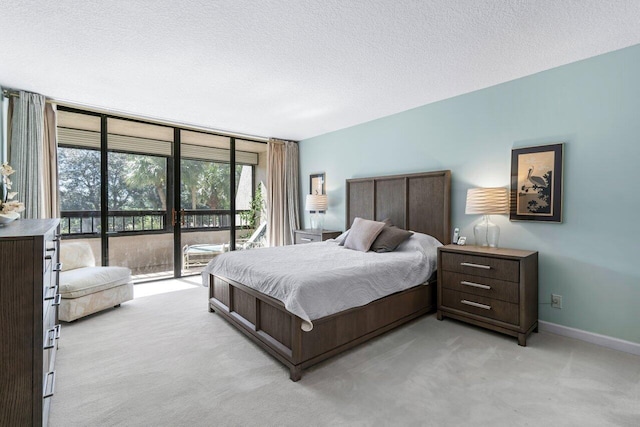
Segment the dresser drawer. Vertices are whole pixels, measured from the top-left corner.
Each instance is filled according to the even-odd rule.
[[[54,267],[52,266],[46,270],[43,275],[43,279],[42,283],[43,289],[43,296],[47,295],[49,292],[49,288],[54,288],[56,285],[56,272],[53,271]]]
[[[456,291],[449,289],[442,289],[442,306],[446,308],[450,308],[515,325],[519,325],[519,305],[476,295]]]
[[[43,296],[50,295],[51,291],[50,289],[56,288],[59,283],[59,274],[60,264],[52,261],[49,266],[44,273],[42,282],[43,288]],[[45,259],[45,265],[47,262]]]
[[[56,323],[57,306],[60,302],[61,296],[57,293],[57,289],[50,289],[50,295],[54,295],[52,299],[48,296],[44,299],[43,304],[43,329],[50,328]]]
[[[295,244],[301,244],[314,242],[318,242],[322,241],[322,239],[321,235],[314,234],[310,234],[297,232],[295,235]]]
[[[46,374],[54,369],[55,361],[58,345],[58,340],[60,336],[60,325],[55,325],[45,331],[43,339],[43,373]]]
[[[518,283],[483,277],[447,271],[442,271],[442,287],[458,291],[517,304],[519,303],[519,285]]]
[[[513,260],[480,256],[468,254],[462,254],[442,252],[442,266],[443,270],[502,280],[514,282],[519,282],[519,269],[520,265],[517,260]]]
[[[43,256],[44,260],[44,267],[45,271],[53,268],[57,262],[58,258],[57,251],[57,247],[55,242],[46,242],[45,246],[47,247],[45,251]]]

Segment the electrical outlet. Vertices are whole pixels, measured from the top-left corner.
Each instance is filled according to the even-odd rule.
[[[551,307],[553,308],[562,309],[562,296],[560,295],[555,294],[551,294]]]

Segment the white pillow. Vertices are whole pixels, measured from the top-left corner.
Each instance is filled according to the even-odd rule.
[[[436,248],[443,245],[442,243],[432,236],[425,234],[413,231],[414,234],[396,248],[396,251],[410,251],[418,249],[431,249]]]
[[[333,241],[337,243],[341,246],[344,246],[345,241],[349,233],[349,230],[346,231],[342,233],[334,239],[332,239]]]
[[[61,244],[60,253],[60,261],[62,264],[62,271],[66,271],[84,267],[91,267],[95,266],[95,259],[90,246],[87,242],[75,242],[71,243],[65,243]]]
[[[383,222],[372,221],[356,217],[353,222],[345,241],[344,246],[346,248],[352,249],[364,252],[367,252],[386,224]]]

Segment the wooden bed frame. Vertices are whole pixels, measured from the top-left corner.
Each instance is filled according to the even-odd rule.
[[[282,302],[228,278],[210,275],[209,282],[209,311],[218,313],[261,347],[289,368],[291,381],[297,381],[301,378],[302,370],[434,310],[436,305],[436,285],[435,274],[427,283],[382,298],[363,306],[350,309],[313,321],[313,329],[308,332],[301,330],[303,320],[287,311]],[[431,235],[446,245],[450,242],[450,170],[414,174],[352,179],[346,181],[346,223],[348,228],[355,217],[378,220],[389,218],[398,227]]]

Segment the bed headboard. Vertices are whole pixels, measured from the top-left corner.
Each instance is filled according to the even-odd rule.
[[[356,217],[380,221],[389,218],[393,224],[401,228],[431,235],[444,244],[451,243],[450,215],[451,211],[450,195],[451,181],[451,174],[449,170],[399,175],[350,179],[346,180],[346,227],[349,228]]]

